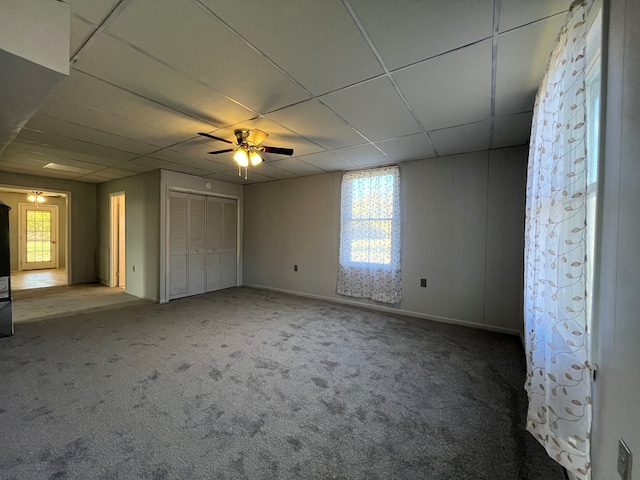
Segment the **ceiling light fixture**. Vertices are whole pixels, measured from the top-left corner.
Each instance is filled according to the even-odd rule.
[[[263,159],[256,150],[256,148],[252,145],[241,145],[235,152],[233,157],[238,165],[239,169],[239,176],[242,176],[242,168],[246,169],[245,170],[245,180],[248,177],[247,172],[249,165],[256,166],[260,164],[264,161]]]
[[[39,203],[43,203],[45,200],[43,194],[43,192],[33,191],[27,197],[28,201],[34,203],[37,207]]]

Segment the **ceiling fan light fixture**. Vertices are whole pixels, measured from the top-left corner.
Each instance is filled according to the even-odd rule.
[[[27,198],[29,202],[36,204],[40,203],[44,203],[45,200],[43,194],[42,196],[42,192],[41,192],[34,191],[29,194]]]
[[[252,166],[256,166],[262,163],[263,161],[262,157],[256,152],[255,151],[251,151],[249,157],[250,162]]]
[[[249,163],[249,156],[244,148],[239,148],[235,153],[233,158],[240,167],[248,167]]]

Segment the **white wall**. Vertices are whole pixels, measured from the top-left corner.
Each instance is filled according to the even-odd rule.
[[[519,334],[521,329],[521,310],[524,192],[524,180],[527,150],[522,147],[404,163],[400,165],[403,203],[403,302],[393,308],[404,313]],[[244,243],[244,284],[375,306],[371,301],[338,296],[335,292],[338,260],[341,173],[276,181],[245,186]],[[420,278],[428,278],[427,289],[419,286]],[[293,265],[298,265],[298,272],[294,272]]]
[[[125,292],[138,297],[155,301],[159,300],[160,226],[160,170],[149,172],[105,183],[98,185],[100,267],[98,274],[101,282],[108,284],[110,263],[104,260],[109,258],[110,246],[110,193],[125,192],[125,235],[126,281]]]
[[[2,70],[0,79],[0,152],[14,139],[20,129],[38,109],[47,96],[69,73],[70,17],[70,8],[68,4],[49,0],[1,0],[0,5],[0,63]]]
[[[632,476],[633,480],[640,480],[640,414],[638,408],[640,389],[640,285],[638,278],[640,267],[640,33],[636,22],[640,17],[640,2],[633,0],[616,0],[607,3],[610,9],[610,22],[607,29],[609,37],[607,72],[607,80],[604,172],[601,271],[598,288],[599,302],[596,336],[599,369],[594,386],[594,417],[592,462],[594,469],[594,480],[616,480],[617,439],[622,436],[635,456]]]
[[[75,284],[96,282],[97,215],[97,209],[96,196],[97,188],[94,184],[36,176],[2,172],[0,182],[1,186],[24,188],[31,190],[57,191],[67,193],[69,203],[69,228],[68,249],[70,253],[67,263],[67,267],[70,271],[70,283]]]

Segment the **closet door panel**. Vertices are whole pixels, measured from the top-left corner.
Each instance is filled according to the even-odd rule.
[[[197,195],[190,195],[189,200],[189,253],[192,254],[204,253],[206,246],[206,239],[205,235],[206,227],[206,197]]]
[[[223,214],[223,249],[237,249],[237,230],[236,207],[236,200],[225,200]]]
[[[187,212],[188,204],[187,195],[181,193],[171,192],[169,201],[169,298],[176,298],[187,294]]]
[[[213,253],[207,253],[206,277],[207,287],[207,292],[218,290],[222,288],[221,273],[221,252],[215,252]]]
[[[175,298],[187,295],[187,254],[182,255],[171,255],[169,262],[169,298]]]
[[[232,287],[237,285],[237,264],[236,251],[228,251],[226,250],[222,252],[222,288],[227,288]]]
[[[207,252],[215,252],[220,250],[222,246],[222,207],[223,203],[222,199],[214,197],[208,197],[207,200],[206,225],[206,244]]]
[[[188,259],[188,295],[193,295],[205,293],[206,289],[206,271],[205,266],[206,254],[203,253],[199,254],[189,254]]]

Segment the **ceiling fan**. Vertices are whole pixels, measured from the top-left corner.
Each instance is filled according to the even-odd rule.
[[[235,151],[233,158],[239,166],[239,175],[241,175],[241,169],[245,167],[245,178],[247,178],[247,169],[250,163],[253,166],[258,165],[264,161],[259,153],[268,153],[292,156],[294,151],[292,148],[286,148],[260,145],[263,140],[269,135],[261,130],[255,129],[246,130],[240,129],[236,129],[234,133],[236,137],[236,143],[230,141],[226,139],[206,133],[200,132],[198,134],[209,138],[234,145],[234,147],[210,152],[208,154],[220,154]]]

